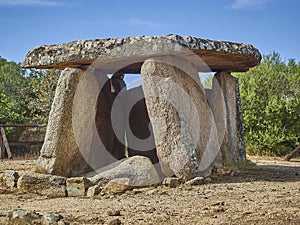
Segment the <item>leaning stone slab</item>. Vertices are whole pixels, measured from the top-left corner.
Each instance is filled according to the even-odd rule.
[[[220,141],[222,140],[221,150],[223,159],[223,164],[231,164],[243,162],[246,160],[246,151],[244,139],[244,131],[242,113],[241,101],[239,91],[239,87],[237,78],[234,78],[230,73],[226,72],[220,72],[214,75],[213,84],[211,96],[211,105],[217,126]]]
[[[188,61],[184,62],[185,67],[189,74],[175,66],[152,59],[144,61],[141,71],[142,79],[142,84],[146,100],[146,104],[153,130],[159,160],[162,170],[166,176],[170,177],[174,175],[179,178],[184,180],[188,180],[198,176],[206,177],[210,174],[213,165],[216,161],[219,150],[219,144],[217,135],[217,131],[213,115],[207,101],[204,89],[200,83],[198,74],[189,63]]]
[[[260,62],[261,56],[258,50],[251,45],[239,43],[235,43],[223,41],[217,41],[187,36],[181,36],[172,34],[164,36],[147,36],[120,38],[112,38],[89,40],[75,41],[62,44],[52,45],[46,45],[37,47],[29,52],[21,65],[25,68],[54,69],[76,68],[90,65],[96,60],[104,61],[109,59],[132,58],[139,58],[139,63],[126,68],[126,73],[139,73],[142,61],[154,55],[178,52],[190,51],[194,53],[198,56],[210,67],[211,71],[246,71],[251,67],[256,66]]]
[[[92,184],[87,178],[83,177],[73,177],[75,178],[70,178],[66,180],[67,188],[67,192],[69,197],[71,197],[84,196],[87,190]]]
[[[72,107],[75,91],[78,83],[84,71],[77,69],[65,69],[60,76],[57,87],[49,118],[45,139],[40,155],[37,161],[36,172],[63,176],[76,176],[88,172],[90,169],[80,152],[75,139],[72,126]]]
[[[31,173],[28,172],[19,178],[17,185],[18,189],[29,193],[35,193],[40,195],[44,195],[50,197],[65,197],[66,195],[66,178],[58,176],[48,175],[43,174]]]
[[[112,180],[118,178],[126,178],[130,179],[130,185],[133,187],[139,187],[155,185],[161,182],[156,171],[149,158],[142,156],[134,156],[125,160],[115,167],[111,169],[98,174],[90,179],[92,183],[96,184],[103,181],[103,177],[108,180]]]

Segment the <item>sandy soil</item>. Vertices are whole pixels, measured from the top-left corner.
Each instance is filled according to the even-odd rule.
[[[225,176],[213,176],[211,182],[204,185],[188,188],[182,186],[175,188],[162,187],[138,189],[122,195],[100,196],[93,198],[58,198],[50,199],[46,197],[29,194],[10,194],[0,195],[0,213],[19,207],[26,210],[34,210],[41,213],[52,212],[58,213],[73,224],[107,224],[118,217],[123,224],[300,224],[300,158],[286,162],[279,158],[253,157],[247,157],[258,165],[256,168],[236,171],[231,175]],[[35,162],[31,160],[0,161],[0,170],[13,169],[20,171],[31,170]],[[120,216],[110,216],[108,212],[112,210],[120,210]]]

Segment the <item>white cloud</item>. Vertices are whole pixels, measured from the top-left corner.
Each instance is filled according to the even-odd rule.
[[[241,9],[261,9],[270,1],[268,0],[234,0],[232,4],[231,4],[229,8],[236,10]]]
[[[57,1],[45,0],[0,0],[0,7],[1,5],[4,6],[45,6],[49,7],[54,6],[58,6],[62,5],[62,2]]]
[[[137,26],[145,26],[154,28],[158,28],[164,25],[157,23],[156,23],[149,21],[139,19],[135,18],[134,19],[130,19],[129,22],[130,25]]]

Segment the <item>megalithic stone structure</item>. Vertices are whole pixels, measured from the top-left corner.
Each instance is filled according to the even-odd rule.
[[[145,100],[138,99],[140,104],[144,103],[150,118],[151,127],[145,134],[153,130],[154,139],[149,140],[157,146],[151,146],[150,150],[156,148],[157,156],[151,156],[153,164],[159,161],[162,171],[168,176],[174,175],[185,180],[198,176],[205,176],[209,175],[213,166],[224,164],[231,164],[242,162],[246,159],[245,146],[243,136],[243,123],[238,83],[237,79],[231,76],[230,72],[244,72],[260,63],[261,55],[257,49],[251,45],[222,41],[216,41],[187,36],[171,35],[164,36],[146,36],[122,38],[112,38],[69,42],[63,44],[39,46],[28,53],[22,64],[23,68],[54,69],[64,70],[59,81],[50,115],[44,144],[37,162],[37,172],[66,176],[76,176],[92,170],[99,169],[95,165],[105,166],[119,159],[124,153],[118,154],[113,147],[115,138],[119,138],[118,146],[129,145],[124,136],[124,131],[118,133],[118,129],[128,129],[127,115],[120,116],[121,105],[129,101],[123,96],[131,96],[123,93],[121,98],[110,96],[108,75],[116,73],[131,74],[141,74],[142,84]],[[200,82],[198,72],[216,72],[213,81],[213,90],[205,92]],[[104,84],[106,83],[104,94],[106,99],[113,99],[113,102],[109,101],[109,107],[105,107],[105,101],[96,103]],[[73,102],[80,102],[80,105],[72,106]],[[124,118],[124,121],[113,121],[117,119]],[[131,112],[127,107],[124,113]],[[137,139],[131,138],[130,144]],[[120,114],[114,114],[114,108]],[[138,146],[143,146],[142,139]],[[103,136],[106,141],[101,143]],[[80,95],[80,101],[75,100]],[[131,115],[138,114],[136,110]],[[209,100],[205,94],[209,93]],[[116,126],[121,122],[123,126]],[[113,112],[104,111],[109,109]]]

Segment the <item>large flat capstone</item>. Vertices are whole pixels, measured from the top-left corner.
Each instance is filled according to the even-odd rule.
[[[50,45],[45,45],[37,47],[30,51],[23,62],[22,67],[27,68],[50,69],[83,68],[88,66],[97,60],[102,61],[108,61],[108,73],[109,71],[109,65],[113,64],[114,60],[130,58],[129,59],[136,62],[124,67],[122,72],[127,73],[140,73],[140,69],[143,61],[158,54],[170,54],[186,52],[192,52],[201,58],[207,66],[203,66],[200,70],[207,72],[209,66],[209,71],[224,71],[233,72],[246,71],[250,68],[260,64],[261,55],[257,49],[251,45],[247,44],[229,42],[225,41],[217,41],[187,36],[181,36],[172,34],[164,36],[147,36],[120,38],[112,38],[75,41],[62,44]]]

